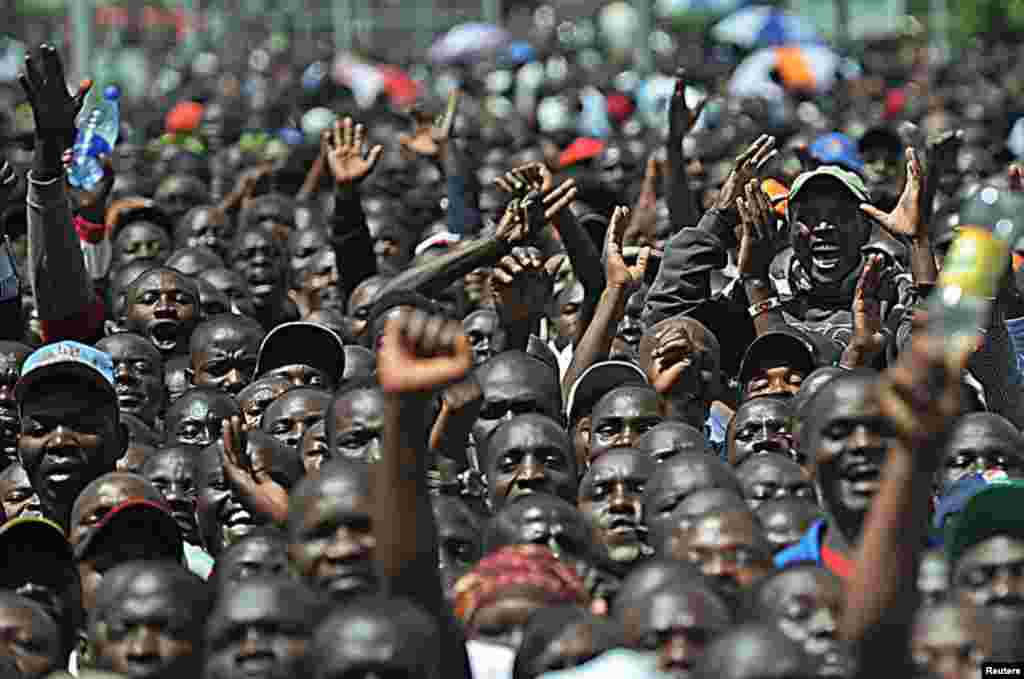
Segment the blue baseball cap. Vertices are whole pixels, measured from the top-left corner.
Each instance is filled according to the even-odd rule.
[[[72,341],[62,341],[43,346],[30,355],[23,365],[20,377],[15,388],[15,396],[20,404],[31,387],[41,379],[58,375],[66,375],[83,381],[109,395],[110,399],[116,403],[113,362],[110,355],[91,346]]]
[[[809,148],[809,153],[812,158],[820,163],[828,165],[837,165],[845,169],[858,173],[864,172],[864,162],[861,157],[856,143],[849,137],[841,133],[833,132],[817,138]]]

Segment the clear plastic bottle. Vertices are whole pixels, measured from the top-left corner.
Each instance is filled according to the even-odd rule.
[[[69,183],[74,187],[89,190],[93,189],[102,179],[104,172],[99,158],[110,153],[117,141],[120,126],[119,98],[121,93],[117,87],[111,86],[105,89],[102,100],[83,115],[73,150],[73,159],[67,171]]]
[[[1024,200],[1019,194],[993,187],[983,187],[969,200],[961,212],[959,233],[950,248],[939,276],[938,284],[928,303],[930,323],[934,332],[955,343],[970,340],[985,332],[989,324],[990,314],[1002,280],[1010,264],[1010,253],[1024,234]]]

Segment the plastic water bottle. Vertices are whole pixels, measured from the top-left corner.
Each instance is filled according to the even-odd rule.
[[[93,189],[102,179],[104,171],[99,158],[111,152],[118,138],[120,124],[119,105],[120,90],[114,86],[109,86],[104,91],[102,100],[88,111],[83,117],[73,149],[73,159],[67,171],[69,183],[74,187],[89,190]]]
[[[929,321],[934,332],[956,343],[970,340],[986,332],[989,324],[991,310],[997,296],[1001,282],[1009,266],[1011,250],[1019,249],[1018,243],[1024,235],[1024,198],[1006,189],[985,186],[973,196],[961,212],[959,234],[952,244],[940,273],[937,287],[929,300]]]

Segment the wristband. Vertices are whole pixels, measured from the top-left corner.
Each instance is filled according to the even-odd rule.
[[[751,318],[756,318],[764,313],[780,308],[782,303],[779,297],[773,297],[753,304],[748,308],[748,312]]]
[[[767,287],[771,287],[771,283],[769,279],[758,274],[745,274],[741,273],[738,277],[739,281],[743,284],[753,283],[753,284]]]

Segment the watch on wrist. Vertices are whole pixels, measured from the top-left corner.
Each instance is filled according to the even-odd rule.
[[[782,303],[779,297],[773,297],[753,304],[748,308],[748,312],[751,318],[755,318],[767,312],[780,308]]]

